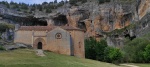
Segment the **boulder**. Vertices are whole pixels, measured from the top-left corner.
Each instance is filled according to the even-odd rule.
[[[23,44],[19,43],[18,43],[15,45],[19,48],[27,48],[27,46]]]
[[[5,50],[13,50],[19,48],[15,45],[4,45],[3,48],[4,46]]]

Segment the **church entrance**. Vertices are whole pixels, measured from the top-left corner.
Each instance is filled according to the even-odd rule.
[[[38,46],[37,47],[38,49],[42,49],[42,42],[38,42]]]

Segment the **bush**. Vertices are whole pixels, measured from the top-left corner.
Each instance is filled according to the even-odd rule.
[[[7,29],[11,29],[9,28],[13,29],[14,27],[14,25],[5,23],[0,23],[0,32],[5,32],[6,30]]]
[[[106,46],[107,48],[107,42],[104,40],[99,41],[101,42],[97,41],[95,40],[97,39],[91,38],[90,39],[86,39],[85,42],[85,57],[91,59],[102,61],[104,60],[104,52]]]
[[[144,56],[145,62],[149,63],[150,61],[150,44],[148,45],[147,45],[144,52]]]
[[[124,55],[124,61],[127,62],[136,62],[141,63],[146,61],[144,61],[144,57],[143,53],[145,49],[146,46],[148,46],[146,45],[150,43],[149,40],[142,38],[137,38],[131,41],[126,42],[126,43],[123,49]]]
[[[6,50],[1,46],[0,46],[0,50]]]
[[[69,3],[72,5],[77,5],[77,1],[78,2],[84,3],[88,1],[86,0],[69,0]]]
[[[95,47],[97,43],[97,41],[93,38],[89,38],[91,39],[86,39],[85,42],[85,57],[89,59],[94,59],[95,61],[96,57],[96,54]]]
[[[112,1],[110,0],[98,0],[100,4],[103,3]]]
[[[96,42],[99,44],[96,44],[95,49],[96,55],[96,59],[100,61],[104,61],[104,51],[107,46],[107,44],[106,40],[102,39],[100,42]]]
[[[117,63],[121,60],[122,56],[123,56],[121,51],[120,50],[120,49],[115,48],[111,47],[107,47],[106,49],[105,47],[104,53],[105,57],[104,55],[104,61],[111,63],[116,63],[117,61]]]
[[[113,62],[114,63],[119,62],[122,57],[122,54],[120,50],[116,48],[110,47],[107,46],[107,44],[106,40],[102,39],[101,41],[96,41],[96,39],[92,38],[88,39],[86,39],[85,42],[85,57],[91,59],[95,60],[104,61],[111,63]]]

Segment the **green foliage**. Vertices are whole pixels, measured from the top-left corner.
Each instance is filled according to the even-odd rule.
[[[104,55],[105,57],[104,52],[104,51],[107,46],[107,44],[106,40],[102,39],[99,43],[98,41],[95,48],[96,54],[96,59],[100,61],[104,61]]]
[[[97,42],[94,38],[89,38],[91,39],[86,39],[85,42],[85,57],[90,59],[94,59],[95,61],[96,57],[96,53],[95,48],[98,43]]]
[[[150,61],[150,44],[146,46],[144,53],[144,58],[147,63],[149,63]]]
[[[88,1],[86,0],[69,0],[69,3],[72,5],[77,5],[77,1],[78,2],[84,3]]]
[[[8,51],[0,52],[0,67],[121,67],[123,66],[119,66],[112,64],[105,63],[103,62],[95,61],[87,59],[78,58],[64,55],[58,54],[51,52],[45,52],[44,50],[44,54],[47,55],[42,57],[36,55],[35,52],[35,50],[27,49],[16,49],[18,50]]]
[[[149,43],[150,45],[150,41],[144,38],[137,38],[131,41],[129,39],[126,43],[125,41],[125,45],[123,49],[124,55],[124,61],[127,62],[146,62],[144,61],[144,57],[143,53],[145,48]]]
[[[102,39],[101,41],[97,41],[93,38],[89,38],[91,39],[86,39],[85,42],[85,57],[91,59],[102,61],[109,62],[110,63],[114,62],[113,63],[119,62],[122,57],[123,56],[121,51],[119,49],[111,47],[108,47],[107,44],[106,40]]]
[[[122,34],[127,30],[134,29],[135,28],[137,24],[130,24],[130,25],[120,29],[116,29],[110,32],[105,33],[108,35],[118,34]]]
[[[114,63],[119,62],[119,61],[122,57],[123,56],[120,50],[120,49],[115,48],[111,47],[107,47],[106,49],[105,47],[104,53],[105,57],[104,55],[104,61],[111,63],[113,62]]]
[[[94,38],[89,38],[91,39],[86,39],[85,42],[85,57],[91,59],[102,61],[104,60],[104,55],[103,51],[105,50],[105,47],[107,47],[107,42],[105,40],[101,40],[100,42],[95,40]]]
[[[48,3],[47,2],[43,2],[42,5],[47,5]]]
[[[21,9],[28,10],[28,5],[24,3],[21,3],[20,7],[21,5]]]
[[[103,3],[112,1],[110,0],[98,0],[100,4]]]
[[[60,3],[56,6],[59,7],[63,6],[65,2],[63,0],[60,2],[58,2]]]
[[[79,1],[75,0],[69,0],[69,3],[72,5],[77,5],[75,4]]]
[[[5,32],[7,28],[8,29],[13,29],[14,27],[14,25],[5,23],[0,23],[0,32]]]
[[[51,13],[52,12],[51,9],[46,9],[46,13]]]
[[[54,3],[57,3],[57,0],[54,0]]]
[[[135,0],[118,0],[118,2],[123,3],[133,3],[137,1]]]
[[[1,46],[0,46],[0,50],[6,50]]]
[[[54,0],[54,2],[49,2],[49,3],[48,2],[43,2],[42,4],[31,4],[31,5],[25,3],[17,3],[12,1],[9,3],[7,1],[0,1],[0,4],[2,4],[5,5],[7,8],[10,8],[18,11],[22,11],[22,12],[29,13],[29,14],[32,13],[33,11],[39,10],[39,11],[43,11],[43,12],[45,11],[46,13],[51,13],[52,9],[55,9],[64,5],[65,3],[68,3],[68,1],[66,0],[65,1],[62,0],[61,2],[57,2],[57,0]],[[46,11],[45,10],[46,10]]]

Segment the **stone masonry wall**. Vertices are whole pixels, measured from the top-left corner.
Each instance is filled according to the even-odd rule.
[[[70,32],[73,42],[74,47],[73,45],[74,49],[73,47],[74,50],[74,56],[78,57],[83,58],[85,57],[84,44],[84,32],[83,31],[73,30],[74,31],[70,31]]]
[[[71,48],[70,43],[70,36],[69,32],[66,31],[60,28],[55,28],[55,29],[49,32],[48,31],[47,37],[47,41],[46,50],[49,50],[57,53],[62,54],[70,55],[71,53],[71,51],[70,46]],[[61,37],[57,39],[56,34],[58,34],[58,33],[62,34],[59,36]]]

